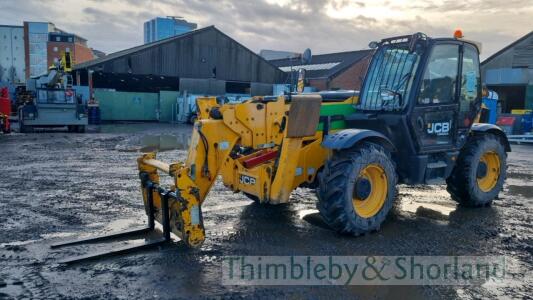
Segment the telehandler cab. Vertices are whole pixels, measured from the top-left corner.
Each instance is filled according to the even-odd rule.
[[[168,164],[156,160],[156,153],[143,154],[138,160],[141,188],[149,223],[147,228],[125,232],[129,234],[154,230],[154,219],[162,224],[164,235],[162,239],[145,243],[142,247],[169,241],[171,231],[191,247],[201,247],[205,237],[201,206],[219,174],[225,186],[258,202],[271,204],[286,203],[293,189],[304,186],[316,188],[318,210],[326,223],[341,234],[358,235],[377,230],[385,219],[397,195],[397,184],[446,184],[451,197],[463,206],[488,206],[501,190],[506,176],[506,153],[511,150],[504,132],[495,125],[474,123],[480,109],[482,92],[479,65],[479,49],[476,44],[459,38],[430,38],[421,33],[371,42],[374,53],[360,92],[340,99],[327,93],[294,95],[275,97],[255,97],[244,103],[218,105],[214,96],[198,100],[198,119],[194,126],[187,161]],[[166,189],[160,185],[159,171],[173,177],[173,185]],[[99,240],[124,234],[118,234],[65,243],[54,246]],[[63,262],[71,262],[111,254],[107,252],[71,259]],[[135,245],[110,252],[114,254],[139,248]]]

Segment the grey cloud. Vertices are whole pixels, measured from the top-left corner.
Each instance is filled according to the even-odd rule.
[[[252,50],[257,51],[264,48],[297,51],[310,47],[316,53],[361,49],[365,48],[369,41],[393,35],[422,31],[430,35],[450,35],[456,24],[449,28],[436,26],[434,22],[427,20],[423,12],[465,13],[465,18],[474,17],[483,9],[485,16],[498,16],[499,10],[508,12],[512,8],[533,6],[530,1],[508,0],[504,2],[493,0],[475,0],[467,2],[446,1],[442,2],[430,1],[421,5],[414,1],[402,7],[395,7],[392,1],[385,4],[392,9],[405,9],[420,13],[420,15],[407,19],[395,19],[361,15],[356,12],[351,19],[334,19],[326,15],[326,8],[329,4],[338,9],[354,3],[356,7],[366,7],[364,2],[321,0],[293,0],[283,7],[260,0],[253,1],[235,0],[101,0],[78,0],[83,9],[79,22],[66,22],[62,17],[65,11],[58,0],[45,3],[36,0],[20,1],[2,0],[0,4],[0,19],[12,24],[19,24],[24,20],[42,20],[41,16],[46,16],[64,30],[75,32],[87,38],[91,46],[107,52],[112,52],[135,46],[142,43],[143,31],[143,22],[152,17],[174,15],[182,16],[193,22],[199,23],[200,27],[214,25]],[[497,41],[511,41],[517,37],[505,32],[484,32],[481,24],[479,32],[472,32],[472,38],[487,39],[488,52],[493,52],[506,45]],[[115,4],[127,4],[119,6],[124,8],[105,12],[103,3],[110,3]],[[524,29],[524,33],[532,29]]]
[[[504,1],[498,0],[475,0],[459,2],[454,0],[445,0],[445,1],[436,3],[435,1],[431,1],[424,3],[420,3],[414,2],[406,6],[407,9],[416,9],[428,11],[445,13],[454,12],[464,12],[481,13],[494,10],[503,11],[507,11],[526,7],[533,8],[533,2],[525,0],[508,0]]]

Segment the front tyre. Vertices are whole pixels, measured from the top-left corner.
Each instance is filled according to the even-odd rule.
[[[381,146],[370,143],[364,143],[356,148],[343,151],[336,151],[330,160],[326,162],[324,169],[319,178],[319,187],[317,191],[318,200],[317,207],[325,222],[332,228],[341,234],[354,235],[360,235],[378,229],[392,207],[397,191],[396,187],[397,177],[393,163],[388,154]]]
[[[499,138],[490,134],[474,137],[465,145],[461,151],[456,164],[450,176],[447,180],[447,189],[450,194],[452,199],[464,206],[473,207],[477,207],[490,205],[502,189],[506,175],[506,154],[504,146]]]

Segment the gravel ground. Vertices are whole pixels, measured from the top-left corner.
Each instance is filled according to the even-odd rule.
[[[293,193],[290,205],[270,206],[255,205],[243,195],[231,193],[217,182],[203,206],[207,238],[200,250],[187,250],[180,241],[150,250],[67,267],[56,264],[59,259],[123,245],[124,240],[90,246],[75,246],[54,250],[49,249],[50,244],[71,238],[129,228],[143,224],[145,217],[139,191],[136,161],[141,145],[151,145],[160,140],[160,149],[180,148],[191,127],[149,124],[104,126],[101,131],[84,134],[70,134],[58,131],[0,136],[0,147],[2,155],[0,190],[0,298],[119,298],[124,299],[214,297],[219,298],[337,298],[341,297],[390,299],[463,298],[515,298],[531,299],[533,283],[532,269],[533,229],[531,215],[533,204],[533,147],[514,145],[508,159],[508,178],[504,190],[491,207],[472,209],[457,207],[442,186],[400,187],[396,205],[379,232],[356,238],[341,237],[330,230],[322,222],[315,209],[316,198],[312,190],[299,189]],[[221,259],[229,255],[477,255],[504,256],[509,260],[508,272],[509,278],[503,286],[273,286],[226,286],[221,283]],[[185,150],[169,150],[160,153],[159,157],[168,162],[185,158]],[[169,136],[158,138],[158,134],[178,136],[179,141]]]

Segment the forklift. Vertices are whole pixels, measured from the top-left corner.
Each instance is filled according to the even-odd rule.
[[[431,38],[421,33],[389,38],[369,44],[374,52],[360,93],[344,98],[329,98],[319,94],[302,94],[274,97],[254,97],[244,103],[219,105],[214,97],[198,98],[198,119],[195,123],[187,159],[182,162],[166,163],[156,159],[156,153],[143,154],[137,161],[141,192],[149,226],[104,236],[54,244],[54,248],[145,233],[154,230],[156,221],[162,225],[164,236],[138,245],[66,259],[65,264],[142,249],[171,241],[171,232],[192,248],[200,248],[205,238],[202,205],[218,177],[229,190],[239,192],[261,205],[288,203],[292,191],[299,187],[315,188],[319,213],[329,227],[340,234],[358,236],[379,230],[397,199],[397,184],[420,185],[446,185],[452,199],[462,206],[481,207],[490,205],[502,189],[506,175],[506,157],[511,149],[505,133],[495,125],[474,122],[480,112],[482,97],[479,63],[480,45],[462,38],[460,31],[452,38]],[[165,187],[159,179],[164,175],[171,176],[172,184]]]

